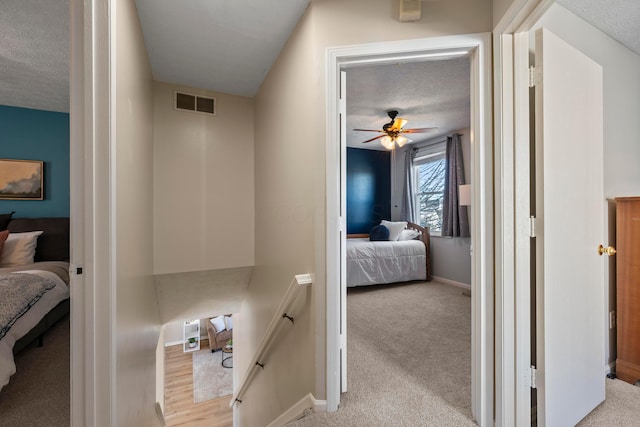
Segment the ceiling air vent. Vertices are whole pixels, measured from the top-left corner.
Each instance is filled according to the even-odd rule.
[[[181,110],[185,110],[215,115],[215,98],[211,98],[194,95],[181,92],[175,92],[175,108]]]

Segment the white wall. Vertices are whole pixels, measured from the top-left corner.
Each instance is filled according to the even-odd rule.
[[[492,27],[491,0],[458,0],[424,3],[422,22],[404,24],[397,21],[397,3],[381,0],[326,0],[312,1],[309,8],[261,87],[255,100],[256,265],[249,289],[249,294],[238,319],[243,325],[242,334],[236,327],[234,363],[242,375],[276,306],[282,297],[294,274],[315,273],[308,313],[298,320],[283,340],[284,344],[275,349],[270,367],[259,373],[245,398],[250,404],[238,406],[235,416],[241,425],[259,425],[267,423],[310,391],[320,400],[326,397],[325,382],[325,272],[326,268],[325,249],[325,57],[327,48],[353,44],[489,31]],[[287,132],[280,131],[283,117],[288,124]]]
[[[544,26],[591,58],[603,66],[604,92],[604,196],[608,199],[624,196],[640,196],[640,169],[637,164],[640,157],[640,145],[637,140],[640,133],[640,74],[640,57],[614,40],[559,5],[553,4],[537,24],[536,28]],[[610,345],[606,353],[608,363],[615,361],[615,330],[607,330],[607,338]],[[615,308],[615,282],[610,280],[607,302],[610,311]],[[612,228],[606,224],[602,225],[611,242],[615,240],[615,236],[609,234]],[[603,199],[603,207],[610,222],[615,220]],[[608,312],[605,321],[608,325]],[[610,262],[612,269],[615,264]]]
[[[114,4],[115,9],[112,39],[114,46],[112,82],[115,88],[115,96],[112,100],[112,119],[116,129],[112,139],[112,168],[114,223],[113,222],[116,310],[116,367],[115,376],[116,416],[114,423],[120,426],[144,425],[148,426],[157,424],[154,408],[156,397],[156,349],[159,338],[160,328],[153,277],[153,231],[151,219],[153,215],[153,145],[152,110],[153,106],[152,77],[135,7],[133,0],[117,0]]]
[[[431,245],[432,275],[441,278],[464,284],[471,285],[471,261],[470,252],[471,238],[431,236]],[[406,149],[397,153],[393,170],[394,176],[392,194],[392,220],[400,220],[404,179],[404,159]],[[470,128],[456,131],[462,134],[461,138],[465,178],[467,184],[471,184],[471,157]],[[446,136],[425,141],[419,145],[426,145],[446,140]],[[469,219],[472,211],[468,210]]]
[[[154,228],[154,273],[159,274],[218,269],[254,265],[254,198],[253,99],[155,82],[154,86],[154,124],[153,128],[154,204],[153,224]],[[217,98],[216,116],[173,109],[175,90]]]

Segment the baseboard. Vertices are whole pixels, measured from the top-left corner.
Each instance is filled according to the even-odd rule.
[[[181,340],[177,341],[164,342],[164,347],[169,347],[177,345],[183,345],[184,342]],[[208,340],[208,335],[204,335],[200,337],[200,341],[207,340]]]
[[[326,411],[326,400],[316,400],[310,392],[284,412],[277,418],[270,423],[269,423],[267,427],[281,427],[293,421],[300,419],[304,414],[307,409],[312,410],[315,412],[322,412]]]
[[[162,408],[159,402],[155,402],[154,406],[155,410],[158,420],[160,423],[161,427],[165,427],[166,426],[166,422],[164,416]]]
[[[327,412],[327,401],[325,400],[315,400],[314,408],[314,412]]]
[[[614,361],[605,366],[605,374],[608,374],[615,373],[615,368],[616,366],[615,361]]]
[[[471,285],[440,277],[434,276],[432,276],[432,280],[441,283],[457,287],[468,290],[471,290]]]

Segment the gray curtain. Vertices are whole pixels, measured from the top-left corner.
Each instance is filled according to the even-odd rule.
[[[459,205],[459,185],[465,184],[463,160],[460,138],[460,134],[455,134],[447,138],[446,149],[446,163],[443,206],[443,213],[442,236],[459,237],[470,237],[467,208]]]
[[[405,170],[403,196],[401,208],[401,218],[406,221],[417,223],[415,219],[415,202],[413,182],[413,163],[417,150],[418,149],[410,147],[405,150],[405,159],[404,164]]]

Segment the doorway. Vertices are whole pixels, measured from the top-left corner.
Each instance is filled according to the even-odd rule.
[[[364,64],[383,64],[428,60],[432,58],[467,53],[471,60],[471,146],[473,162],[471,169],[471,180],[474,184],[472,194],[472,206],[470,220],[472,239],[472,257],[471,280],[473,289],[472,298],[472,413],[479,425],[489,425],[493,418],[493,249],[493,218],[491,121],[490,70],[490,34],[482,35],[442,37],[381,44],[370,44],[352,47],[329,49],[327,96],[327,210],[327,302],[326,306],[327,338],[327,410],[336,411],[345,385],[341,380],[346,374],[346,316],[345,309],[346,287],[341,285],[344,281],[345,199],[345,178],[346,144],[340,137],[345,121],[341,119],[340,72],[346,68]]]

